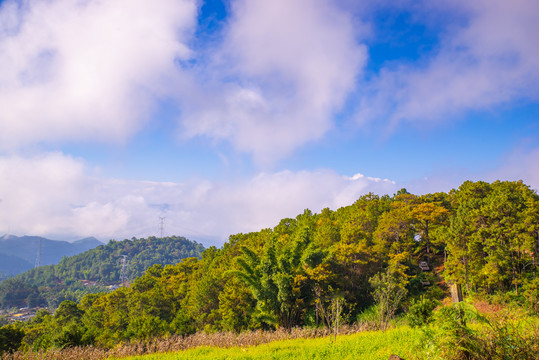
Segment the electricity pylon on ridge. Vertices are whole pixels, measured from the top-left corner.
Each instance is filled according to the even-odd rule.
[[[127,268],[128,264],[127,255],[121,255],[122,259],[120,261],[121,266],[120,277],[120,283],[124,283],[127,282],[128,278],[127,273]]]
[[[163,238],[164,234],[164,222],[166,217],[162,216],[164,217],[159,217],[160,221],[160,228],[159,226],[160,232],[160,238]]]

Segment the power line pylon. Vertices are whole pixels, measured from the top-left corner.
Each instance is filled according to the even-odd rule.
[[[164,234],[164,222],[166,217],[159,217],[160,219],[160,228],[159,226],[160,232],[160,238],[163,238]]]
[[[120,277],[120,283],[124,283],[127,282],[128,278],[127,273],[127,268],[128,264],[127,255],[122,255],[121,254],[122,258],[120,261],[121,266]]]

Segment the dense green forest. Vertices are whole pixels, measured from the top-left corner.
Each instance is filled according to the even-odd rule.
[[[121,241],[110,240],[107,245],[102,245],[78,255],[63,258],[57,265],[51,265],[35,268],[0,283],[0,306],[4,308],[31,306],[47,306],[54,309],[64,300],[79,300],[86,294],[106,291],[108,285],[119,284],[123,257],[126,261],[125,274],[126,279],[134,279],[142,275],[147,268],[155,264],[175,264],[185,258],[194,257],[200,257],[204,249],[202,245],[182,237],[170,237],[160,238],[151,237],[144,239],[128,239]]]
[[[539,312],[538,246],[539,242],[539,196],[523,182],[467,182],[451,192],[416,196],[403,189],[393,196],[364,195],[353,204],[333,211],[326,208],[317,215],[308,210],[294,218],[283,219],[274,228],[246,234],[233,234],[221,248],[210,247],[203,252],[201,258],[192,257],[173,265],[154,265],[129,285],[109,293],[87,295],[78,303],[64,300],[53,315],[43,309],[31,322],[18,324],[12,331],[20,331],[22,348],[34,349],[90,344],[107,347],[126,341],[176,334],[189,334],[198,331],[240,331],[252,329],[286,329],[298,326],[329,326],[335,319],[335,308],[342,322],[352,323],[368,312],[376,313],[381,322],[387,322],[399,312],[417,310],[419,304],[431,303],[448,295],[448,284],[460,284],[465,294],[479,294],[498,301],[509,299],[533,312]],[[117,275],[118,252],[113,261],[88,273],[66,262],[59,268],[89,279],[95,274],[105,275],[109,270]]]

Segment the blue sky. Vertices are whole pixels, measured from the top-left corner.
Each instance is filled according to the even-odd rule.
[[[0,8],[0,232],[66,239],[95,236],[102,240],[158,235],[160,217],[165,217],[165,234],[186,236],[207,244],[221,245],[230,234],[272,227],[282,218],[295,216],[306,208],[316,211],[348,205],[364,193],[392,194],[404,187],[417,194],[454,189],[466,180],[523,180],[536,190],[539,186],[539,46],[533,34],[539,33],[539,5],[534,0],[424,1],[278,0],[270,1],[120,0],[115,2],[51,0],[2,0]]]

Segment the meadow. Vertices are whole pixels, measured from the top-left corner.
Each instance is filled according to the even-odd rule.
[[[539,359],[539,318],[526,312],[522,309],[493,307],[483,302],[463,303],[439,308],[433,315],[431,323],[416,327],[408,326],[403,318],[386,330],[367,330],[339,336],[335,339],[330,336],[278,340],[254,346],[214,344],[218,346],[202,346],[175,352],[162,352],[145,355],[122,358],[128,360],[225,360],[242,360],[255,359],[259,360],[282,359],[286,360],[329,359],[387,359],[393,354],[405,359],[454,359],[503,360],[510,359],[535,360]],[[297,336],[302,332],[298,329]]]
[[[328,337],[305,339],[282,340],[256,346],[236,346],[225,349],[221,348],[204,346],[179,352],[164,353],[130,357],[125,360],[185,360],[189,359],[206,360],[234,359],[239,360],[258,359],[262,360],[279,359],[285,360],[330,359],[364,359],[369,360],[388,359],[391,354],[396,354],[406,359],[412,357],[417,340],[420,336],[418,329],[413,329],[406,326],[383,331],[369,331],[348,335],[339,336],[334,342]]]

